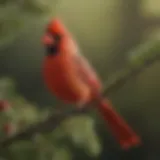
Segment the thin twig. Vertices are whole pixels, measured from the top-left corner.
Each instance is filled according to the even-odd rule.
[[[54,112],[48,119],[44,121],[34,125],[24,131],[17,134],[12,137],[6,139],[0,143],[0,148],[3,148],[8,146],[14,142],[18,140],[27,139],[31,138],[34,134],[40,132],[44,132],[53,130],[65,119],[71,116],[80,114],[89,113],[87,112],[91,109],[89,108],[85,108],[81,110],[74,108],[75,109],[66,110],[62,112],[63,111],[57,111],[57,113]],[[105,96],[123,86],[128,80],[142,72],[145,68],[147,68],[160,59],[159,54],[160,42],[156,43],[155,47],[151,46],[150,49],[147,45],[147,50],[142,50],[142,53],[140,54],[145,54],[146,52],[154,55],[154,56],[147,58],[145,56],[145,60],[138,66],[140,67],[134,67],[129,65],[125,71],[124,69],[121,73],[120,71],[120,75],[110,79],[105,88],[104,91],[103,95]],[[141,51],[141,47],[138,51],[138,52]],[[158,47],[158,49],[155,48]]]

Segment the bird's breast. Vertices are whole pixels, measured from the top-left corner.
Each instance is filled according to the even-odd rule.
[[[57,60],[46,58],[48,59],[45,59],[43,67],[43,75],[45,83],[48,89],[57,97],[66,102],[72,103],[76,103],[85,99],[88,99],[90,95],[90,88],[84,83],[81,80],[75,72],[75,68],[65,59],[58,59],[57,57]]]

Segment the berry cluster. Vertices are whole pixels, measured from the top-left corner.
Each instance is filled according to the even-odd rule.
[[[6,122],[8,123],[4,123],[2,126],[2,130],[5,135],[8,136],[13,134],[15,130],[14,124],[11,122]],[[4,114],[7,112],[11,109],[11,107],[10,103],[6,100],[0,100],[0,113],[3,113],[1,114],[5,113]]]
[[[11,107],[9,103],[7,102],[9,101],[4,100],[0,100],[0,112],[8,111],[10,108]]]

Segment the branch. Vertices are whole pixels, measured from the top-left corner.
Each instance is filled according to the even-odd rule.
[[[104,94],[104,96],[116,90],[126,84],[127,81],[136,76],[140,73],[145,69],[149,67],[154,63],[155,63],[160,60],[160,40],[156,40],[156,41],[146,43],[139,46],[135,49],[128,53],[129,57],[128,60],[128,64],[126,67],[126,69],[124,69],[114,76],[109,80],[108,81],[104,90],[103,96]]]
[[[138,75],[141,72],[146,68],[147,68],[160,59],[160,41],[154,41],[156,42],[148,43],[146,44],[141,46],[130,53],[129,54],[129,62],[128,66],[117,75],[117,74],[113,77],[110,79],[105,88],[104,91],[103,95],[109,94],[110,93],[116,90],[120,87],[124,85],[130,79],[134,76]],[[27,129],[17,134],[12,137],[6,139],[0,143],[0,148],[3,148],[8,146],[14,142],[18,140],[27,139],[32,138],[33,135],[39,132],[47,132],[53,130],[65,119],[71,116],[76,115],[87,113],[90,109],[87,106],[86,108],[82,110],[76,109],[65,110],[64,112],[60,111],[54,112],[48,119],[44,121],[34,125]]]

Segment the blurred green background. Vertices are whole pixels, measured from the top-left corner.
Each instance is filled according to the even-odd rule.
[[[44,54],[44,50],[41,41],[41,37],[44,31],[45,26],[50,18],[56,16],[61,17],[65,24],[77,40],[84,54],[94,66],[102,79],[105,83],[111,75],[126,66],[129,51],[147,40],[160,39],[160,0],[83,0],[79,1],[75,0],[17,0],[13,1],[5,0],[0,0],[0,77],[6,76],[15,80],[18,93],[24,97],[30,102],[36,103],[39,107],[44,108],[47,106],[59,106],[64,104],[48,93],[43,83],[41,75],[41,66]],[[129,160],[134,157],[135,159],[156,160],[160,159],[160,102],[159,98],[160,92],[160,63],[157,62],[149,68],[131,80],[116,92],[112,93],[109,98],[112,100],[117,109],[128,121],[142,138],[144,143],[144,151],[133,151],[128,153],[124,153],[118,149],[112,137],[107,134],[102,122],[97,116],[96,132],[102,145],[102,153],[95,159],[116,159],[114,160],[123,159]],[[89,160],[89,155],[71,147],[75,155],[74,159],[83,158]],[[67,160],[67,158],[58,158],[61,159]]]

